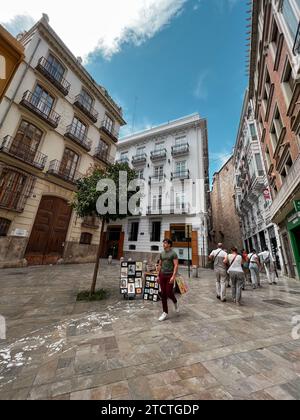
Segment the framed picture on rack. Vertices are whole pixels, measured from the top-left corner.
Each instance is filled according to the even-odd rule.
[[[157,282],[157,277],[156,275],[152,275],[146,274],[145,279],[144,299],[144,300],[157,302],[159,299],[159,285]]]
[[[142,278],[136,278],[135,281],[135,285],[136,289],[141,289],[142,287]]]
[[[129,265],[128,263],[128,276],[130,276],[135,277],[136,271],[136,265],[134,263],[130,263]]]
[[[128,294],[131,295],[135,295],[135,284],[133,283],[129,283],[128,286]]]
[[[127,279],[128,275],[128,268],[126,267],[121,267],[121,277],[126,277]]]
[[[136,265],[136,271],[142,272],[143,270],[143,263],[141,262],[137,262]]]

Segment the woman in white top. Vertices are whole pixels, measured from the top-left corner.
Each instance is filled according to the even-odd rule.
[[[233,300],[237,305],[241,305],[242,294],[242,290],[244,282],[244,273],[242,263],[243,265],[243,260],[242,256],[238,254],[237,248],[231,248],[231,252],[228,256],[224,261],[224,263],[229,264],[228,275],[229,273],[232,285],[232,292]]]

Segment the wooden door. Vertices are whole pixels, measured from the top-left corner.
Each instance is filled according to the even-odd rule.
[[[195,266],[199,266],[199,252],[198,247],[199,249],[198,242],[198,233],[197,231],[193,231],[192,234],[192,265]]]
[[[63,256],[64,245],[70,221],[72,210],[65,200],[55,197],[44,196],[42,199],[36,218],[26,252],[26,258],[29,265],[54,264]]]

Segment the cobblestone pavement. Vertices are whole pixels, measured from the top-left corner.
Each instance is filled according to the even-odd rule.
[[[300,323],[300,282],[280,280],[279,286],[270,286],[264,281],[262,289],[253,291],[249,288],[244,294],[244,306],[238,308],[229,298],[225,305],[216,299],[213,271],[201,270],[200,279],[191,280],[189,294],[180,299],[181,314],[177,316],[172,309],[170,319],[163,324],[157,321],[161,311],[160,303],[145,302],[141,300],[126,301],[121,298],[118,287],[118,265],[110,266],[102,261],[100,281],[111,292],[108,301],[95,303],[76,303],[77,292],[89,288],[93,265],[78,265],[32,268],[0,271],[0,314],[5,317],[7,325],[7,339],[0,341],[0,399],[168,399],[300,399],[300,341],[297,337],[300,330],[292,321]]]

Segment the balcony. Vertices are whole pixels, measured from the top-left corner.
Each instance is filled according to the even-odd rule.
[[[95,151],[94,158],[98,159],[99,160],[103,163],[108,166],[114,164],[114,158],[111,156],[105,151],[100,147],[98,147]]]
[[[87,151],[91,151],[92,141],[87,138],[86,131],[81,129],[76,125],[74,124],[70,124],[72,125],[67,126],[66,132],[64,136],[75,142],[75,143],[83,148]]]
[[[160,174],[162,175],[155,175],[149,178],[149,183],[154,185],[155,184],[161,184],[165,182],[166,176],[165,174]]]
[[[107,126],[107,122],[105,120],[101,122],[100,130],[108,136],[116,143],[118,142],[119,134],[116,130]]]
[[[84,176],[81,173],[77,172],[75,167],[71,168],[67,168],[63,167],[62,163],[57,160],[50,161],[50,165],[48,170],[48,174],[55,176],[67,182],[74,184]]]
[[[24,209],[27,196],[25,194],[21,194],[15,191],[13,191],[6,189],[6,190],[0,192],[0,208],[7,210],[19,212],[21,213]]]
[[[75,100],[74,105],[78,108],[94,123],[96,123],[98,119],[99,114],[98,113],[84,98],[85,97],[81,94],[80,94],[76,96]]]
[[[128,157],[123,157],[119,159],[116,161],[118,164],[128,164],[129,166],[129,162],[130,162]]]
[[[266,186],[266,184],[265,175],[263,169],[252,176],[250,183],[249,192],[254,194],[256,196],[255,197],[265,190]]]
[[[69,93],[71,85],[70,84],[67,80],[63,78],[59,71],[57,70],[56,66],[53,65],[43,57],[39,60],[37,67],[35,68],[54,85],[59,91],[63,93],[64,96],[67,96]]]
[[[147,161],[147,156],[144,152],[144,154],[140,154],[133,157],[132,160],[132,164],[135,165],[145,164]]]
[[[278,193],[273,201],[272,205],[270,209],[272,220],[282,207],[284,207],[287,201],[291,196],[296,188],[299,184],[300,162],[300,154],[296,161],[295,161]]]
[[[61,116],[54,111],[49,106],[48,102],[31,92],[27,90],[24,94],[22,99],[20,103],[26,108],[42,119],[52,127],[57,129]]]
[[[185,144],[179,145],[177,145],[172,147],[172,156],[175,157],[180,157],[186,155],[188,155],[190,150],[190,147],[188,143]]]
[[[45,166],[47,160],[47,156],[33,149],[26,145],[16,141],[12,136],[6,136],[3,140],[2,144],[0,146],[0,152],[4,153],[17,159],[38,169],[43,170]]]
[[[189,214],[190,212],[190,204],[188,203],[184,203],[180,205],[177,205],[173,204],[156,207],[148,206],[147,211],[147,215],[164,215],[185,214]]]
[[[171,174],[171,180],[183,180],[190,179],[190,171],[188,170],[183,170]]]
[[[167,156],[167,151],[166,149],[162,149],[160,150],[156,150],[151,152],[151,160],[154,161],[166,160]]]

